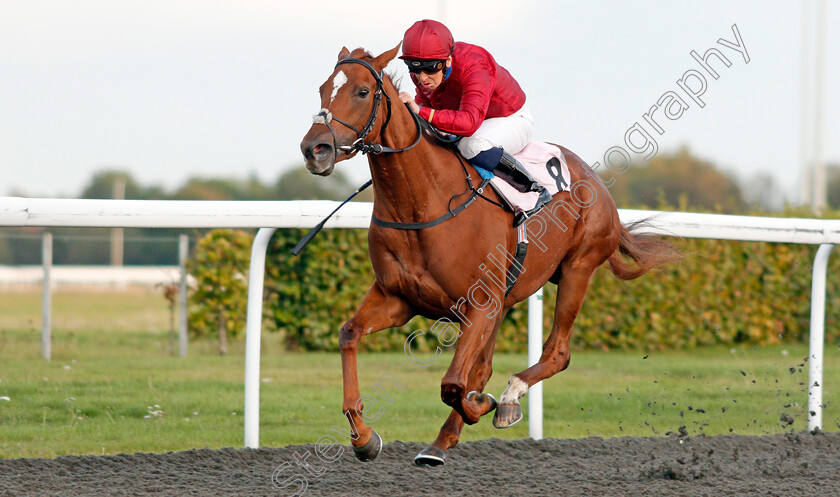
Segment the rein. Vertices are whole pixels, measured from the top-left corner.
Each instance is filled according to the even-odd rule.
[[[450,207],[448,212],[433,220],[424,222],[408,222],[410,223],[399,222],[383,221],[372,215],[372,222],[376,225],[381,227],[404,230],[419,230],[434,227],[454,217],[471,205],[476,198],[480,196],[486,199],[482,194],[485,186],[489,183],[490,179],[484,179],[477,189],[470,184],[470,188],[472,192],[466,201],[458,206],[454,210]],[[453,196],[450,200],[450,206],[452,199],[464,193]]]
[[[472,179],[468,169],[464,163],[462,158],[454,147],[460,137],[454,139],[450,137],[445,136],[441,133],[429,123],[421,121],[423,128],[428,132],[437,140],[447,146],[455,155],[465,174],[468,190],[472,192],[465,202],[454,208],[451,208],[451,203],[455,198],[465,194],[466,192],[452,196],[449,203],[449,211],[436,219],[430,221],[405,223],[380,220],[380,219],[372,215],[372,222],[378,226],[387,228],[405,230],[417,230],[429,228],[436,226],[454,217],[471,205],[476,198],[480,197],[486,201],[503,208],[505,207],[497,202],[487,197],[482,193],[490,180],[485,178],[477,188],[473,186]]]
[[[478,196],[497,205],[501,205],[482,195],[485,187],[489,184],[490,179],[483,179],[481,183],[477,188],[473,186],[471,176],[461,157],[454,148],[450,148],[456,156],[465,174],[468,190],[472,192],[465,202],[452,209],[451,205],[453,200],[458,197],[465,194],[466,192],[454,195],[450,198],[448,212],[431,221],[421,222],[394,222],[381,220],[372,214],[372,221],[375,225],[386,228],[405,230],[417,230],[429,228],[436,226],[454,217],[471,205]]]

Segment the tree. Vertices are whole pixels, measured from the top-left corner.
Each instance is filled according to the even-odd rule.
[[[173,199],[182,200],[272,200],[276,198],[276,194],[270,187],[263,184],[256,175],[252,174],[247,180],[208,178],[192,178],[172,196]]]
[[[827,166],[827,203],[833,208],[840,208],[840,164],[832,164]]]
[[[745,206],[740,187],[733,178],[717,169],[712,163],[700,159],[692,155],[686,146],[675,153],[658,156],[645,165],[633,164],[625,174],[614,175],[610,172],[602,173],[605,180],[609,182],[614,178],[614,183],[610,187],[611,194],[619,207],[640,207],[655,208],[664,204],[674,207],[720,212],[742,212]]]
[[[783,196],[771,174],[764,172],[757,172],[741,183],[744,200],[750,207],[772,212],[781,210],[784,206],[785,200]]]
[[[283,200],[311,200],[315,199],[326,200],[345,200],[358,186],[352,185],[348,178],[339,170],[335,170],[330,176],[324,177],[313,175],[302,166],[289,170],[280,177],[275,187],[277,198]],[[372,201],[372,191],[366,191],[356,197],[356,200]]]
[[[236,196],[235,192],[240,189],[235,180],[212,179],[190,178],[186,184],[180,188],[172,195],[172,199],[177,200],[234,200]]]
[[[110,199],[114,198],[114,186],[119,182],[124,182],[125,185],[124,198],[129,199],[144,199],[143,190],[128,172],[119,170],[105,170],[96,173],[88,186],[84,188],[80,198],[91,199]]]
[[[195,279],[195,287],[190,295],[189,332],[195,336],[218,336],[220,353],[225,356],[228,351],[228,335],[235,337],[241,334],[246,325],[247,293],[247,279],[245,275],[250,261],[250,248],[254,239],[250,234],[240,230],[217,229],[210,232],[197,242],[193,256],[188,263],[188,271]]]

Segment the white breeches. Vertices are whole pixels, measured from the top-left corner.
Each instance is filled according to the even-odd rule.
[[[464,158],[471,159],[480,153],[495,147],[500,147],[510,154],[518,153],[530,142],[534,125],[534,119],[526,104],[521,109],[509,116],[486,119],[472,136],[462,138],[457,146]]]

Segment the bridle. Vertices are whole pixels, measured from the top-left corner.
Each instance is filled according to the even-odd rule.
[[[384,133],[391,119],[391,98],[384,90],[383,74],[365,60],[354,58],[346,58],[339,61],[334,68],[344,64],[359,64],[368,69],[376,80],[377,86],[374,94],[373,105],[367,122],[361,131],[344,120],[332,115],[329,109],[323,107],[313,118],[313,123],[326,125],[332,135],[336,160],[339,152],[350,155],[358,151],[363,154],[400,153],[411,149],[419,143],[423,135],[422,126],[426,123],[406,104],[415,123],[417,137],[412,144],[404,148],[396,149],[365,141],[375,125],[383,94],[385,95],[387,116],[379,134],[380,138]],[[406,223],[381,220],[372,215],[372,222],[381,227],[404,230],[416,230],[434,227],[454,217],[471,205],[476,198],[480,197],[500,207],[502,205],[482,195],[490,179],[484,179],[477,189],[473,186],[471,177],[458,152],[453,149],[465,173],[468,190],[472,192],[465,202],[453,208],[451,205],[454,199],[466,193],[453,195],[449,203],[448,212],[431,221]],[[336,132],[330,123],[334,120],[357,133],[357,139],[350,145],[338,146]],[[321,227],[316,227],[295,249],[298,253],[318,231]],[[369,181],[352,195],[366,188],[372,183]]]
[[[331,114],[329,108],[322,108],[313,118],[313,123],[326,125],[332,135],[336,159],[339,153],[352,154],[358,151],[364,154],[371,153],[378,154],[403,152],[409,150],[418,144],[422,136],[420,118],[408,107],[416,126],[417,137],[414,142],[408,147],[396,149],[365,141],[375,124],[383,94],[386,100],[386,107],[387,115],[384,123],[378,134],[383,135],[391,119],[391,97],[384,91],[383,76],[382,71],[377,71],[371,64],[364,60],[355,58],[346,58],[339,61],[334,68],[344,64],[359,64],[368,69],[376,80],[376,85],[371,112],[364,127],[360,130],[349,123]],[[350,145],[338,146],[336,133],[331,124],[332,119],[336,121],[355,132],[358,138]]]

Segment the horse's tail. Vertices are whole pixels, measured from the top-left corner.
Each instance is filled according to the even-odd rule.
[[[645,219],[621,226],[619,245],[615,252],[608,259],[611,271],[619,278],[625,280],[635,279],[656,267],[677,261],[682,257],[680,251],[672,244],[654,235],[641,235],[633,233],[640,229],[650,225],[649,219]],[[625,261],[623,257],[631,259],[632,263]]]

